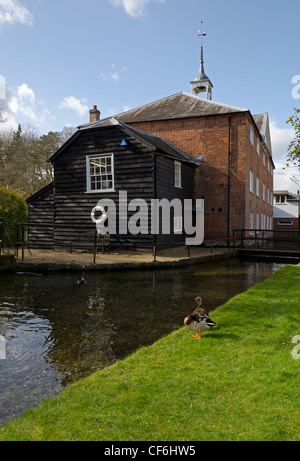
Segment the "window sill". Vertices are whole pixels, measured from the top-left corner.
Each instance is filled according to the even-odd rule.
[[[105,190],[101,191],[103,190],[99,191],[101,190],[89,191],[85,191],[85,194],[98,194],[113,193],[117,191],[115,189],[111,189],[109,190]]]

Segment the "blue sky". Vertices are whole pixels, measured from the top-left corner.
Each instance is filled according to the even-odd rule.
[[[286,148],[293,134],[285,122],[293,112],[293,107],[300,107],[300,92],[295,85],[300,82],[299,33],[300,0],[290,0],[285,3],[274,0],[206,0],[37,0],[0,0],[0,103],[11,126],[21,123],[33,127],[41,134],[54,130],[60,131],[65,126],[77,126],[89,120],[88,110],[95,104],[100,109],[102,118],[139,106],[182,91],[190,92],[189,82],[197,76],[199,70],[200,50],[200,39],[197,35],[201,22],[208,36],[204,39],[205,70],[214,84],[213,97],[215,101],[249,109],[253,113],[269,112],[274,158],[276,163],[275,188],[300,189],[300,178],[296,170],[282,170]]]

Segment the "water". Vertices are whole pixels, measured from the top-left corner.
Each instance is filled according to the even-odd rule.
[[[283,265],[271,263],[244,262],[234,259],[229,261],[192,266],[175,270],[98,273],[90,272],[83,274],[87,282],[82,288],[76,285],[79,274],[56,274],[44,275],[22,274],[0,274],[0,336],[5,338],[5,360],[0,360],[0,425],[18,416],[26,409],[35,406],[46,398],[58,394],[69,384],[125,357],[141,346],[149,345],[183,325],[183,318],[195,308],[195,297],[201,294],[206,309],[213,310],[235,295],[264,280]]]

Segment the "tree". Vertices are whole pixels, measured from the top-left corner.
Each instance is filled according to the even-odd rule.
[[[0,185],[0,222],[3,222],[7,224],[14,224],[18,222],[22,222],[27,221],[27,206],[24,200],[18,192],[7,186]]]
[[[295,131],[295,136],[293,140],[290,144],[288,148],[287,156],[288,166],[288,167],[291,161],[296,167],[296,165],[300,168],[300,120],[299,116],[300,112],[300,109],[294,108],[294,115],[293,115],[287,120],[286,124],[291,124]]]
[[[20,124],[17,130],[11,133],[0,134],[0,183],[10,186],[15,189],[20,191],[23,197],[26,198],[48,184],[53,180],[53,171],[51,163],[48,161],[51,155],[56,152],[67,139],[74,133],[74,129],[66,128],[61,132],[50,132],[46,135],[38,136],[36,132],[32,129],[23,130]]]

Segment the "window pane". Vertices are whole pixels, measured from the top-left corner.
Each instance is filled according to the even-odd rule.
[[[112,155],[107,156],[103,156],[99,157],[89,158],[89,172],[90,190],[95,191],[99,191],[104,190],[113,189],[113,162]]]

